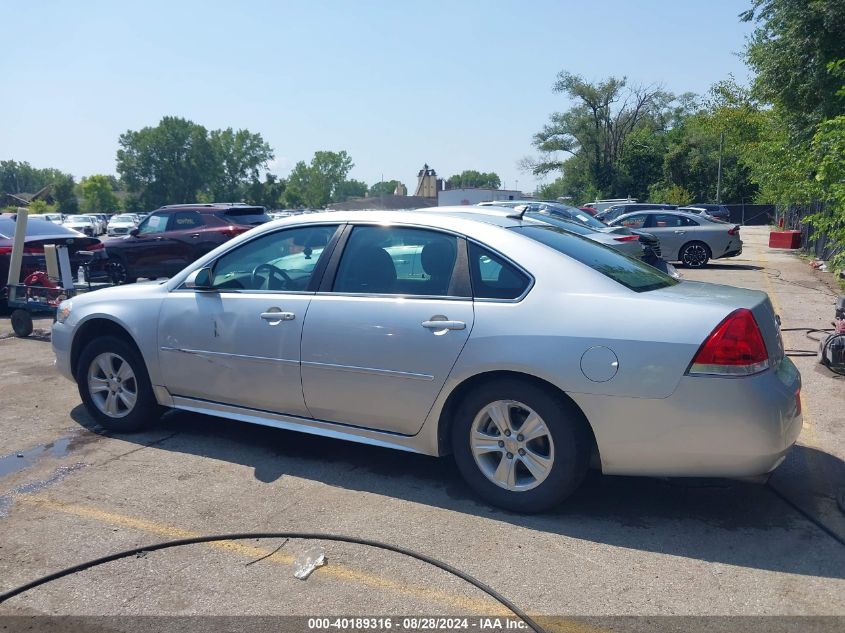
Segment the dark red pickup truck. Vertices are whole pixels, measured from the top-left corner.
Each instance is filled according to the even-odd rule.
[[[207,204],[170,205],[159,208],[144,218],[137,228],[124,237],[105,240],[109,272],[114,283],[132,283],[140,277],[153,279],[172,276],[197,259],[233,237],[271,219],[263,207],[240,204]]]

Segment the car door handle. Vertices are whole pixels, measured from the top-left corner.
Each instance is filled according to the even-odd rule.
[[[295,314],[291,312],[285,312],[279,310],[275,311],[270,311],[264,312],[260,314],[260,318],[264,320],[270,322],[289,321],[295,319]]]
[[[421,323],[423,328],[436,330],[462,330],[466,328],[466,323],[461,321],[443,320],[428,320]]]
[[[682,230],[675,230],[674,233],[682,235],[686,233],[686,231]]]
[[[195,233],[190,235],[191,238],[199,238],[200,236],[200,234],[199,233]]]

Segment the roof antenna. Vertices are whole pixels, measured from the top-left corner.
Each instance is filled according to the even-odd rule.
[[[506,217],[514,219],[522,220],[524,215],[529,208],[529,204],[516,205],[518,206],[513,207],[513,213],[509,213]]]

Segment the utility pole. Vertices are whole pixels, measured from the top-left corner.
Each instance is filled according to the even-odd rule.
[[[722,153],[724,134],[722,131],[720,135],[718,162],[717,184],[716,199],[717,197],[716,203],[721,205],[721,189],[722,167]]]

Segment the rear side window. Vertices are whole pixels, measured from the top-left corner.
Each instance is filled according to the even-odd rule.
[[[530,278],[510,263],[491,251],[474,243],[469,243],[470,274],[474,298],[479,299],[496,299],[511,300],[520,297],[528,288],[530,284]]]
[[[186,230],[198,227],[205,225],[204,224],[201,214],[195,211],[180,211],[173,214],[170,219],[168,227],[170,231]]]
[[[220,218],[227,222],[234,224],[247,225],[254,226],[268,222],[272,219],[266,212],[264,207],[245,207],[234,207],[216,214]]]
[[[648,265],[639,261],[625,256],[610,248],[588,239],[575,235],[557,227],[522,226],[511,229],[554,249],[563,254],[590,267],[635,292],[644,292],[674,285],[678,282],[671,277]]]

